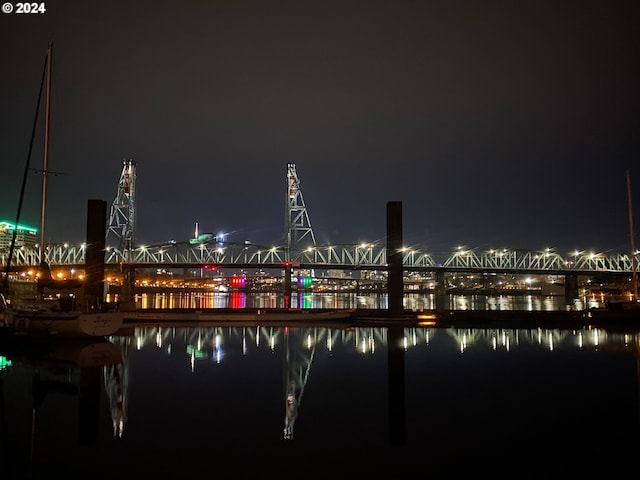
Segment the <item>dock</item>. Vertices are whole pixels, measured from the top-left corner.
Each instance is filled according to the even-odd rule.
[[[233,325],[256,326],[270,325],[275,326],[289,325],[338,327],[342,328],[375,326],[386,327],[398,326],[411,327],[456,328],[494,328],[529,329],[533,328],[578,329],[604,328],[612,330],[640,331],[640,310],[601,310],[555,311],[479,310],[446,310],[406,311],[394,317],[387,309],[313,309],[285,308],[250,308],[234,309],[230,308],[184,309],[139,309],[124,312],[124,328],[160,325],[169,326],[218,326]]]

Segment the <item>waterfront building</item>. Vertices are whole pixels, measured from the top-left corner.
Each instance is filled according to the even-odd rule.
[[[15,224],[4,220],[0,222],[0,249],[10,249],[11,244],[14,233],[16,230],[16,240],[15,247],[33,247],[37,244],[38,236],[37,237],[38,232],[35,228],[24,225],[17,225],[17,230]]]

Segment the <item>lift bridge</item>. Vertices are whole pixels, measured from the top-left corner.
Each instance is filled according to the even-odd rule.
[[[235,242],[208,234],[181,242],[169,242],[150,245],[135,245],[136,208],[135,192],[136,166],[132,160],[124,160],[118,187],[118,192],[111,206],[106,236],[105,265],[126,265],[130,268],[184,268],[195,267],[280,269],[286,266],[308,269],[387,270],[387,245],[383,243],[369,243],[322,245],[317,244],[303,197],[295,164],[287,163],[284,234],[281,243],[274,245],[255,244],[249,241]],[[630,254],[606,254],[583,251],[564,257],[550,248],[537,251],[505,248],[480,250],[459,247],[450,253],[444,261],[437,261],[424,249],[406,246],[402,253],[404,270],[411,271],[549,274],[553,275],[580,274],[591,275],[606,272],[625,275],[633,274],[634,260]],[[51,266],[84,268],[86,245],[48,244],[44,253],[46,262]],[[11,263],[16,268],[41,265],[39,248],[23,247],[15,250]],[[0,264],[7,265],[8,253],[0,249]],[[635,252],[635,266],[640,252]]]

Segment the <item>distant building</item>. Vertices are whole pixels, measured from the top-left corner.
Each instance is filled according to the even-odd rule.
[[[331,278],[335,278],[342,279],[347,278],[347,276],[344,270],[338,269],[331,269],[327,270],[327,277]]]
[[[16,237],[15,247],[20,247],[24,246],[28,247],[32,247],[36,245],[38,240],[37,229],[23,225],[18,225]],[[14,232],[16,228],[15,224],[5,221],[0,221],[0,250],[6,249],[10,248]]]

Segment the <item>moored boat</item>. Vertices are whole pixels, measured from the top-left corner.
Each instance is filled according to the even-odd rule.
[[[55,298],[41,298],[17,302],[13,304],[5,305],[2,315],[2,321],[7,332],[13,335],[30,335],[47,336],[62,338],[102,337],[115,334],[123,326],[124,314],[117,311],[95,312],[85,312],[71,308],[73,302],[62,301]]]
[[[85,293],[83,282],[75,279],[53,279],[45,257],[46,247],[45,243],[46,237],[45,232],[46,216],[48,164],[48,153],[52,51],[51,44],[48,49],[45,66],[47,85],[44,145],[44,159],[42,171],[42,188],[40,262],[36,296],[24,299],[15,297],[9,302],[5,301],[5,294],[7,294],[13,254],[16,244],[16,232],[20,217],[20,207],[23,201],[26,173],[29,169],[29,157],[26,167],[13,236],[5,269],[0,302],[0,313],[4,333],[23,336],[27,335],[63,338],[90,337],[102,337],[114,334],[122,327],[124,315],[116,310],[105,311],[101,300],[94,301],[92,307],[76,301],[76,295],[68,292],[79,292],[81,296]],[[38,119],[37,110],[34,126]]]

